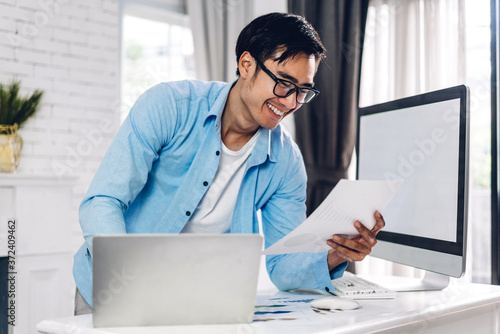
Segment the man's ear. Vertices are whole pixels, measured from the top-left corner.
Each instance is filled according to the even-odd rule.
[[[243,52],[239,59],[238,66],[240,74],[240,77],[245,78],[251,77],[255,71],[256,65],[255,59],[253,57],[248,51],[244,51],[246,52]]]

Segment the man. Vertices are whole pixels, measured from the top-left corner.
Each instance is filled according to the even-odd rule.
[[[288,14],[273,13],[257,18],[241,31],[236,47],[238,81],[233,83],[186,81],[158,84],[139,98],[112,143],[80,207],[80,221],[86,242],[75,255],[74,276],[78,288],[77,307],[84,306],[79,312],[88,312],[92,301],[91,270],[92,239],[95,234],[208,232],[215,233],[259,233],[257,213],[260,209],[266,248],[276,242],[305,220],[306,174],[300,150],[279,123],[318,94],[313,79],[325,50],[315,30],[301,17]],[[348,261],[361,261],[376,243],[375,235],[385,224],[381,215],[375,214],[377,224],[371,231],[356,221],[360,237],[350,240],[337,235],[328,241],[331,251],[323,253],[302,253],[267,256],[267,267],[271,280],[280,289],[308,288],[334,291],[330,280],[342,276]]]

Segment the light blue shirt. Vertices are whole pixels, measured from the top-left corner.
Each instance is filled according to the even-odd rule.
[[[138,99],[115,137],[80,206],[80,220],[85,242],[75,255],[73,273],[76,284],[85,300],[92,306],[92,237],[97,234],[148,233],[180,233],[207,190],[217,171],[221,149],[221,118],[230,89],[231,84],[216,82],[182,81],[160,84],[150,89]],[[306,218],[306,172],[300,151],[287,132],[279,126],[273,130],[263,129],[248,160],[234,210],[230,233],[259,233],[257,211],[261,210],[265,246],[268,247],[290,232]],[[327,261],[327,252],[319,253],[301,253],[267,256],[266,261],[268,273],[273,283],[281,290],[304,288],[335,291],[330,280],[341,276],[347,264],[342,264],[329,273]]]

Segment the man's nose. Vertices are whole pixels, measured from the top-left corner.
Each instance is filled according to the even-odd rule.
[[[296,91],[286,97],[280,98],[280,103],[287,107],[288,111],[289,110],[295,109],[297,103],[296,100],[296,96],[297,92]]]

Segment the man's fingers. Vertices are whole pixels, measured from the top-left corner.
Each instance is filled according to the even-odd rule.
[[[334,234],[333,240],[328,240],[328,244],[333,248],[340,251],[344,254],[350,256],[350,252],[354,252],[358,253],[369,254],[371,251],[371,249],[362,243],[358,241],[335,235]]]
[[[379,211],[375,211],[374,215],[376,222],[375,226],[373,227],[372,232],[376,235],[379,231],[385,227],[385,221],[382,215]]]
[[[365,241],[367,243],[372,247],[377,243],[376,239],[375,237],[377,232],[374,232],[372,228],[372,230],[368,230],[365,226],[358,221],[357,220],[354,224],[355,228],[357,229],[361,236]]]
[[[337,244],[334,242],[330,241],[328,242],[333,244],[331,246],[336,256],[344,260],[351,262],[357,261],[361,261],[368,254],[361,253],[357,251],[348,248],[342,245]]]
[[[350,250],[339,244],[331,240],[328,240],[327,242],[334,252],[336,256],[342,259],[351,262],[355,260],[350,256],[355,251]]]
[[[354,227],[356,228],[360,235],[352,239],[349,239],[338,235],[334,235],[331,240],[327,240],[327,244],[332,248],[332,255],[334,255],[341,259],[349,261],[361,261],[368,255],[371,253],[371,249],[377,244],[376,236],[379,231],[385,227],[385,222],[383,217],[377,210],[374,214],[376,222],[373,228],[370,230],[364,226],[361,222],[357,221],[354,222]]]

